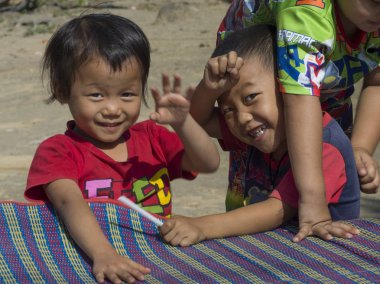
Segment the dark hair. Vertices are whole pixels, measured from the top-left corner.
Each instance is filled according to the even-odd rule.
[[[245,58],[253,56],[257,56],[264,66],[270,69],[267,70],[275,70],[276,58],[275,60],[276,50],[276,30],[274,26],[261,24],[257,24],[246,28],[226,34],[225,39],[217,46],[212,55],[212,58],[226,54],[231,51],[235,51],[239,57]]]
[[[99,13],[83,15],[73,19],[66,23],[54,33],[49,42],[45,51],[42,63],[42,74],[48,71],[50,83],[50,97],[47,102],[52,102],[56,100],[62,103],[66,103],[70,95],[70,90],[74,80],[76,72],[81,65],[94,56],[100,56],[103,60],[109,64],[113,71],[117,71],[122,69],[122,64],[128,59],[135,58],[141,67],[141,74],[144,93],[143,100],[146,104],[145,94],[150,65],[150,45],[148,40],[140,27],[130,20],[120,16],[109,14],[103,14]]]

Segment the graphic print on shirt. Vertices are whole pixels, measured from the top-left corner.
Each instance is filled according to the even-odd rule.
[[[88,180],[84,183],[84,192],[87,198],[107,198],[116,199],[122,195],[126,196],[149,212],[164,216],[169,216],[171,211],[171,201],[170,182],[167,168],[162,168],[149,178],[147,177],[142,177],[138,179],[134,179],[131,183],[126,182],[122,180],[113,180],[112,178]],[[127,183],[130,187],[125,187]]]

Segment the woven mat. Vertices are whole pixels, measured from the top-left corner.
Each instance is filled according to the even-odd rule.
[[[380,283],[380,219],[360,219],[350,222],[361,229],[361,234],[351,240],[336,239],[328,242],[315,238],[310,238],[298,244],[291,242],[291,238],[296,231],[296,227],[285,227],[266,233],[208,241],[186,248],[173,247],[162,242],[154,225],[133,211],[115,202],[89,201],[89,205],[94,212],[104,232],[119,253],[151,268],[152,273],[146,277],[146,283],[283,283]],[[62,223],[50,206],[40,203],[34,204],[3,202],[0,207],[0,283],[95,283],[91,271],[91,263],[75,245],[68,235]]]

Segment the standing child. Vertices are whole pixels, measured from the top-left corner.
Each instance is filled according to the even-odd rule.
[[[163,97],[156,88],[152,90],[157,109],[150,117],[154,121],[171,125],[176,132],[172,132],[150,120],[135,124],[139,116],[141,102],[144,98],[150,63],[150,49],[148,40],[140,28],[130,20],[119,16],[107,14],[91,14],[78,17],[65,24],[53,35],[44,54],[43,71],[49,70],[51,101],[58,100],[62,105],[67,103],[74,120],[67,122],[67,130],[64,135],[56,135],[42,142],[35,155],[30,169],[25,196],[31,200],[48,199],[61,217],[71,236],[93,262],[93,273],[98,283],[107,279],[113,283],[141,281],[149,269],[125,257],[118,255],[101,230],[85,199],[95,197],[116,199],[124,195],[149,211],[164,216],[169,216],[171,212],[170,180],[181,177],[191,179],[195,177],[194,172],[211,172],[217,169],[219,162],[219,155],[216,147],[206,133],[189,115],[191,89],[185,98],[180,95],[180,79],[177,75],[171,88],[168,76],[163,75]]]
[[[222,139],[223,148],[234,152],[233,156],[241,159],[240,165],[244,165],[242,171],[237,171],[238,178],[244,181],[244,188],[233,188],[228,198],[236,209],[220,214],[191,218],[176,216],[165,222],[160,229],[164,239],[171,244],[185,246],[207,239],[249,234],[271,230],[285,223],[296,215],[299,197],[293,177],[288,152],[285,127],[283,98],[280,93],[276,79],[275,62],[275,28],[265,25],[256,25],[233,33],[217,47],[207,65],[202,85],[206,93],[200,94],[196,101],[201,102],[214,117],[206,127],[218,138]],[[360,206],[360,187],[355,165],[352,147],[349,140],[336,121],[331,118],[329,114],[323,113],[323,167],[326,189],[326,199],[333,220],[344,220],[358,218]],[[334,236],[349,238],[359,232],[350,225],[331,221],[315,228],[313,233],[327,240]],[[216,110],[221,114],[219,125]],[[214,108],[215,99],[218,103],[219,108]],[[233,136],[226,134],[227,128]]]
[[[322,165],[322,116],[321,107],[335,118],[347,134],[351,132],[353,116],[350,96],[354,93],[355,83],[364,78],[364,85],[362,90],[352,138],[362,192],[375,193],[379,185],[380,179],[377,163],[372,157],[380,138],[380,115],[376,107],[380,90],[380,39],[379,35],[380,21],[380,0],[288,0],[284,1],[266,0],[234,0],[220,26],[218,36],[221,42],[229,33],[257,23],[271,24],[277,27],[277,65],[280,92],[284,95],[284,105],[285,127],[289,153],[296,185],[300,193],[299,206],[300,231],[293,240],[299,241],[309,234],[313,228],[331,219],[325,201],[325,192]],[[207,116],[197,104],[192,104],[191,112],[195,119],[202,125],[207,123]],[[231,170],[235,171],[239,166],[240,161],[231,156]],[[230,188],[241,182],[237,177]]]

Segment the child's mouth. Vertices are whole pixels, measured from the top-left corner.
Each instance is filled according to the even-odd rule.
[[[266,128],[266,125],[262,125],[264,126],[261,126],[249,132],[249,135],[253,137],[253,138],[257,138],[263,135]]]

